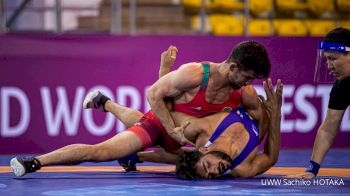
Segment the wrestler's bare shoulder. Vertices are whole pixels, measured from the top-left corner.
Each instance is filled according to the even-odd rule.
[[[188,71],[193,70],[191,71],[203,73],[204,72],[203,67],[203,63],[195,62],[189,62],[191,63],[187,63],[182,65],[177,69],[180,70],[184,70]],[[215,73],[217,72],[218,64],[213,62],[204,62],[207,63],[210,65],[210,73],[213,74],[211,73]]]
[[[188,63],[182,64],[179,68],[179,70],[186,69],[203,69],[201,65],[201,63],[195,62],[190,62]]]

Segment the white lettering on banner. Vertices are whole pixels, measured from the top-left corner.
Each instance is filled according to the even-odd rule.
[[[84,110],[83,113],[83,120],[88,131],[93,135],[98,136],[102,136],[108,134],[109,131],[112,130],[115,122],[115,117],[110,113],[107,114],[104,123],[100,126],[96,125],[94,121],[92,113],[94,111],[90,109],[88,110]],[[113,101],[115,100],[113,94],[110,89],[104,86],[95,86],[88,90],[88,92],[90,92],[96,90],[98,90],[108,97]],[[82,108],[82,105],[79,106]]]
[[[47,87],[43,87],[42,86],[40,90],[43,104],[44,117],[49,136],[55,136],[59,135],[60,130],[62,121],[63,121],[64,126],[67,136],[73,136],[77,135],[77,130],[79,123],[82,103],[84,96],[85,91],[84,87],[78,87],[76,91],[73,106],[73,110],[71,114],[71,112],[67,98],[66,91],[64,87],[57,87],[56,91],[58,96],[58,99],[55,112],[53,112],[53,106],[51,100],[50,89]]]
[[[326,115],[328,107],[329,95],[332,85],[323,85],[313,86],[309,84],[305,84],[296,88],[295,85],[284,85],[283,90],[283,96],[281,126],[281,132],[288,133],[295,131],[303,133],[311,131],[316,128],[319,116],[315,106],[311,103],[305,98],[321,98],[321,112],[320,114],[323,122]],[[297,107],[295,108],[307,118],[304,119],[292,119],[286,120],[285,117],[293,113],[293,104]],[[350,120],[347,120],[346,117],[350,117],[345,115],[344,116],[341,128],[342,131],[349,130],[350,128]],[[254,86],[258,94],[262,95],[266,98],[264,89],[260,86]],[[287,98],[293,98],[293,103],[289,103],[284,100]]]
[[[51,96],[49,87],[44,86],[40,88],[41,99],[43,110],[43,117],[45,121],[47,132],[49,136],[58,136],[63,123],[65,135],[74,136],[78,134],[78,128],[82,120],[88,132],[95,136],[102,136],[107,134],[111,131],[115,132],[124,130],[124,126],[110,113],[107,114],[103,123],[98,125],[94,122],[93,110],[82,110],[82,103],[86,93],[85,88],[80,86],[76,89],[73,103],[69,103],[67,93],[65,87],[59,87],[55,89],[57,98],[57,102],[54,106],[52,102],[53,97]],[[304,133],[317,129],[320,123],[324,119],[326,115],[331,85],[322,85],[314,86],[309,84],[305,84],[297,87],[294,85],[284,85],[283,97],[281,131],[285,133],[289,133],[294,131]],[[0,113],[1,137],[16,137],[22,135],[28,128],[31,119],[30,108],[30,101],[26,94],[20,89],[16,87],[2,87],[1,92]],[[140,111],[142,104],[145,108],[143,112],[150,110],[146,97],[148,86],[144,89],[144,98],[135,86],[120,86],[116,89],[115,93],[106,86],[99,85],[92,88],[89,91],[97,89],[101,91],[107,96],[121,104]],[[350,132],[350,112],[349,108],[345,113],[340,127],[340,131],[345,132]],[[20,119],[17,125],[10,125],[10,117],[12,112],[20,113]],[[20,111],[13,111],[10,107],[10,98],[15,98],[20,103]],[[321,107],[319,112],[316,106],[310,101],[313,99],[319,99]],[[265,96],[264,89],[260,86],[255,86],[258,94]],[[293,115],[296,111],[305,117],[292,117],[288,118],[288,116]],[[82,119],[80,113],[83,112]],[[116,99],[113,98],[116,94]]]
[[[286,121],[285,116],[291,114],[293,109],[293,104],[291,103],[286,103],[285,100],[286,97],[292,97],[293,93],[294,93],[295,87],[294,85],[284,85],[283,88],[282,108],[281,110],[282,115],[281,116],[281,132],[292,132],[294,129],[294,120],[287,120]]]
[[[121,105],[125,106],[138,110],[140,110],[141,106],[141,98],[140,94],[136,88],[131,86],[121,86],[117,88],[117,103],[119,103]],[[117,123],[117,128],[118,132],[124,131],[125,129],[125,127],[123,123],[120,123],[122,122],[118,120]],[[128,96],[130,99],[130,104],[132,105],[127,105],[127,100]]]
[[[318,119],[316,118],[318,117],[317,112],[313,105],[306,100],[307,97],[311,98],[315,95],[315,90],[313,86],[309,85],[301,85],[297,90],[294,97],[294,102],[296,107],[301,113],[305,115],[306,119],[305,120],[297,119],[296,118],[295,125],[295,130],[296,130],[303,133],[305,132],[309,132],[316,124]]]
[[[0,91],[1,97],[1,136],[4,137],[17,137],[24,133],[27,129],[30,121],[30,105],[28,99],[28,98],[24,92],[20,89],[16,87],[2,87]],[[20,105],[20,115],[20,119],[17,125],[11,127],[10,122],[10,109],[10,98],[12,97],[17,99]],[[19,112],[19,111],[12,111],[15,112]]]

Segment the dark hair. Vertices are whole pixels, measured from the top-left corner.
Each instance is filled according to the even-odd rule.
[[[176,176],[182,179],[198,179],[203,178],[203,177],[197,174],[197,171],[196,164],[203,156],[211,154],[215,156],[223,159],[230,163],[232,163],[232,159],[226,154],[222,152],[218,151],[212,151],[206,154],[205,155],[200,152],[197,149],[196,151],[186,152],[181,153],[179,157],[178,161],[176,165]]]
[[[192,151],[188,152],[184,152],[180,154],[176,165],[176,176],[182,179],[197,179],[201,177],[197,174],[196,165],[196,164],[203,155],[201,152],[197,151]]]
[[[325,36],[324,41],[327,42],[331,42],[341,44],[347,45],[345,46],[350,47],[350,30],[348,29],[343,28],[339,27],[332,30]],[[343,52],[348,54],[350,52]]]
[[[254,71],[256,77],[262,79],[262,78],[266,78],[268,77],[270,73],[271,67],[270,61],[266,50],[263,45],[255,41],[246,41],[240,43],[234,47],[230,55],[226,61],[228,63],[233,62],[237,63],[240,66],[245,70],[250,70]]]

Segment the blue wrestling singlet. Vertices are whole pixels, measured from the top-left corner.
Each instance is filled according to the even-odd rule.
[[[239,108],[231,111],[229,115],[226,116],[222,122],[221,122],[212,135],[209,140],[205,145],[205,147],[207,147],[213,143],[226,129],[228,127],[232,124],[237,122],[241,123],[245,126],[248,131],[249,135],[249,140],[248,142],[240,154],[233,160],[232,161],[232,165],[228,170],[224,172],[224,174],[228,174],[230,172],[243,161],[244,161],[247,156],[258,146],[259,142],[259,130],[256,121],[251,118],[243,108]]]

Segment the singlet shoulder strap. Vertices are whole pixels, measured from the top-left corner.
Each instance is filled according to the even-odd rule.
[[[253,151],[256,146],[258,146],[259,140],[259,130],[256,121],[251,118],[246,112],[243,108],[238,108],[236,109],[231,111],[229,115],[226,116],[216,129],[210,138],[204,146],[207,147],[211,145],[230,125],[236,122],[239,122],[243,124],[248,131],[249,135],[249,139],[247,144],[239,155],[233,160],[232,161],[232,165],[224,174],[228,173],[238,165],[243,162],[248,155]]]
[[[205,147],[207,147],[213,143],[226,129],[228,127],[232,124],[236,122],[240,122],[240,121],[239,117],[235,114],[236,112],[236,110],[232,110],[223,120],[216,129],[208,141],[205,145]]]
[[[209,63],[202,63],[202,66],[204,71],[201,85],[201,89],[205,89],[208,85],[209,78],[210,72],[210,67]]]
[[[244,161],[249,155],[259,144],[259,130],[256,121],[255,121],[242,109],[237,110],[239,111],[238,115],[241,116],[241,123],[245,126],[248,131],[249,135],[249,139],[248,142],[244,148],[241,152],[236,158],[232,160],[232,166],[223,174],[227,174]]]

